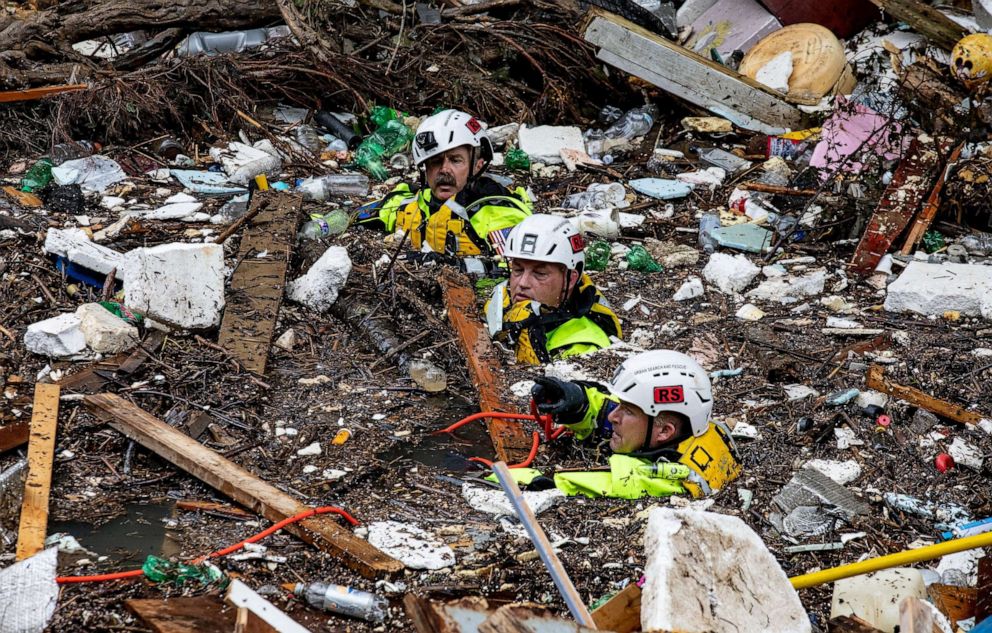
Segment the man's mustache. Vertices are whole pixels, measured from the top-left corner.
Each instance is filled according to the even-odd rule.
[[[446,173],[442,173],[437,176],[436,182],[436,186],[454,186],[457,184],[456,180],[454,176]]]

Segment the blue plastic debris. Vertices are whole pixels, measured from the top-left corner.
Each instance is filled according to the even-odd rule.
[[[658,199],[665,200],[685,197],[694,189],[691,184],[675,180],[654,178],[644,178],[629,181],[629,186],[639,193]]]
[[[246,193],[247,189],[229,182],[226,175],[222,172],[215,171],[179,170],[170,170],[170,174],[176,178],[183,186],[191,191],[205,195],[233,195]]]
[[[846,404],[850,402],[860,394],[860,390],[856,388],[852,388],[847,390],[835,392],[831,394],[827,397],[826,404],[833,406],[838,406]]]
[[[721,246],[747,252],[756,253],[768,252],[772,245],[772,233],[761,226],[751,223],[745,223],[719,228],[711,230],[711,237]]]

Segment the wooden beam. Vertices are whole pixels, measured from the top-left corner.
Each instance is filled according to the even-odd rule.
[[[992,416],[986,416],[974,411],[969,411],[958,405],[936,398],[916,389],[894,383],[885,378],[883,368],[879,365],[872,365],[868,372],[866,383],[868,388],[894,396],[916,406],[921,407],[936,414],[966,425],[977,425],[984,419],[992,419]]]
[[[34,100],[63,93],[85,90],[90,87],[86,84],[66,84],[68,85],[53,86],[0,92],[0,103],[7,103]]]
[[[30,424],[30,440],[28,452],[28,471],[21,511],[16,554],[17,560],[22,560],[38,553],[43,549],[47,531],[48,510],[59,403],[60,388],[57,384],[36,384],[32,418]]]
[[[503,394],[507,392],[502,374],[496,368],[500,361],[478,315],[475,293],[467,277],[447,268],[441,274],[440,281],[449,320],[456,333],[467,363],[471,380],[479,395],[479,404],[482,411],[512,412],[514,408],[507,405]],[[533,440],[518,421],[491,418],[488,422],[488,428],[498,460],[517,464],[527,458]]]
[[[246,229],[241,241],[238,260],[239,264],[231,279],[217,345],[228,350],[248,370],[263,376],[283,296],[289,257],[296,238],[296,230],[302,205],[302,196],[272,190],[254,193],[249,214],[257,214],[250,227]]]
[[[29,441],[30,427],[28,422],[20,422],[0,426],[0,453],[4,452],[20,446]]]
[[[927,38],[934,44],[948,51],[952,49],[956,43],[968,33],[964,28],[933,7],[916,0],[871,0],[871,2],[898,20],[907,23],[911,28]]]
[[[911,254],[916,245],[920,241],[935,217],[939,208],[941,194],[946,178],[958,159],[964,147],[963,141],[952,152],[937,180],[923,208],[917,217],[907,236],[906,241],[900,252],[904,255]]]
[[[641,625],[640,614],[642,590],[637,584],[631,583],[591,613],[598,629],[613,631],[617,633],[629,633],[640,630]]]
[[[701,56],[616,15],[594,8],[587,14],[584,39],[600,49],[597,55],[599,59],[653,84],[665,91],[730,120],[739,127],[766,133],[777,133],[786,129],[802,129],[805,125],[806,116],[782,95],[744,76]]]
[[[234,631],[236,608],[226,604],[217,595],[205,595],[193,597],[174,597],[166,599],[126,599],[124,605],[137,616],[155,633],[229,633]]]
[[[191,474],[237,502],[275,523],[310,509],[300,502],[124,399],[114,394],[99,394],[85,397],[84,403],[92,412],[112,427],[174,465]],[[368,577],[402,571],[402,564],[336,524],[332,518],[322,515],[306,519],[285,528],[303,540],[339,558],[351,568]]]

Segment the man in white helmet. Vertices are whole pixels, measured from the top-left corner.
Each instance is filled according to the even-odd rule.
[[[532,203],[524,189],[519,187],[512,191],[483,174],[493,158],[493,146],[478,120],[466,113],[455,110],[446,110],[425,118],[418,128],[412,144],[414,160],[420,172],[419,188],[400,183],[386,198],[361,208],[360,222],[380,222],[388,232],[403,231],[413,250],[422,252],[425,243],[431,252],[453,256],[492,256],[500,253],[508,230],[532,213]]]
[[[675,351],[663,350],[644,352],[631,357],[618,368],[608,386],[582,382],[568,382],[546,377],[536,378],[532,397],[539,411],[552,415],[555,422],[570,429],[578,441],[607,442],[613,453],[609,459],[609,470],[556,473],[554,484],[568,495],[604,496],[633,499],[649,496],[659,497],[687,493],[699,498],[721,488],[741,474],[741,466],[729,431],[723,424],[709,420],[713,405],[711,384],[708,375],[698,363],[686,355]]]
[[[496,286],[485,310],[490,335],[504,337],[514,347],[517,360],[524,363],[541,364],[556,359],[594,351],[609,346],[611,336],[621,337],[620,321],[603,296],[584,272],[584,241],[577,228],[567,219],[552,215],[536,214],[524,219],[509,232],[503,251],[510,270],[509,280]]]

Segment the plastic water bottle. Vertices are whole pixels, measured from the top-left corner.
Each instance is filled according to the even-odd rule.
[[[700,219],[698,240],[701,248],[708,253],[714,253],[718,245],[712,234],[713,229],[720,228],[721,224],[719,216],[714,213],[706,213]]]
[[[389,604],[387,599],[381,596],[342,585],[320,582],[316,582],[309,585],[297,583],[293,591],[294,595],[303,597],[307,603],[316,608],[377,623],[385,621]]]
[[[297,186],[297,190],[301,192],[306,200],[319,201],[326,201],[329,197],[338,195],[347,196],[351,195],[360,196],[367,195],[369,190],[369,178],[362,174],[345,174],[331,174],[320,177],[307,178]]]
[[[992,234],[985,233],[969,234],[960,239],[960,244],[966,248],[968,252],[978,255],[987,255],[992,253]]]
[[[324,142],[319,132],[312,126],[304,124],[297,127],[295,131],[295,137],[298,144],[310,152],[311,154],[318,155],[324,146]]]
[[[445,371],[428,360],[420,359],[415,359],[410,362],[408,370],[410,377],[419,386],[426,391],[434,393],[444,391],[447,386],[447,376]]]
[[[621,117],[609,128],[605,132],[605,136],[609,138],[625,138],[630,139],[646,135],[653,126],[657,113],[657,109],[652,103],[644,106],[630,110]]]
[[[100,148],[99,144],[84,140],[75,142],[62,143],[55,145],[50,153],[50,159],[53,165],[57,166],[67,161],[86,157],[98,152]]]
[[[311,220],[304,224],[301,234],[305,239],[320,239],[342,233],[348,228],[350,220],[349,215],[343,211],[339,209],[323,215],[319,215],[311,216]]]

